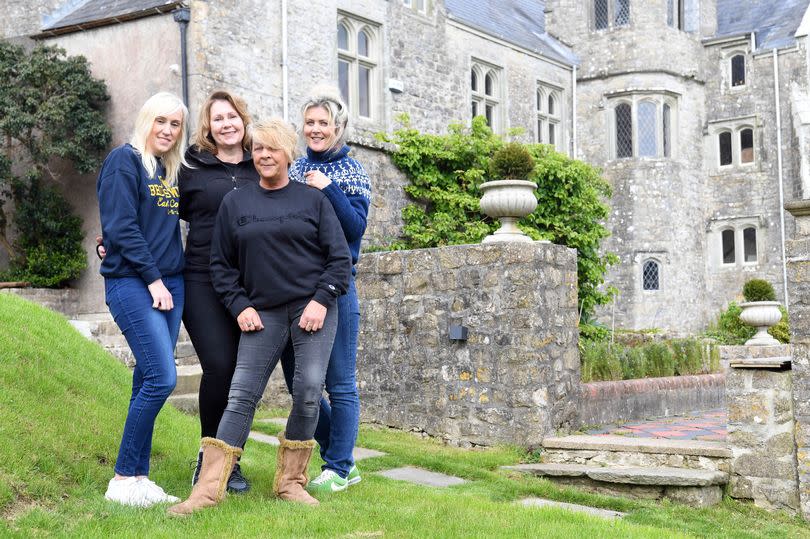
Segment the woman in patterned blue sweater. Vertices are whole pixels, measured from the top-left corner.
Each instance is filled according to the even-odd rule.
[[[345,145],[348,111],[336,88],[320,87],[315,89],[302,108],[303,122],[302,133],[306,143],[306,156],[298,159],[290,168],[290,179],[304,183],[322,191],[332,204],[346,238],[352,256],[352,275],[347,293],[338,298],[338,328],[330,358],[325,383],[328,399],[322,398],[318,423],[315,435],[324,463],[322,473],[307,486],[308,490],[315,494],[337,492],[359,482],[360,478],[352,454],[358,431],[360,406],[355,374],[360,313],[354,279],[361,241],[366,228],[371,192],[370,180],[362,165],[349,155],[350,148]],[[282,357],[282,364],[288,388],[291,388],[295,365],[292,349],[288,348]]]

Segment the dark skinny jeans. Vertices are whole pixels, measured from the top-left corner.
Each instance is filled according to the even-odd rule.
[[[309,299],[258,312],[265,329],[260,331],[243,333],[240,341],[236,366],[228,398],[228,403],[217,431],[217,438],[232,446],[243,447],[248,436],[255,412],[267,383],[288,341],[292,341],[296,359],[293,383],[292,410],[287,422],[285,437],[290,440],[308,440],[313,439],[318,420],[319,404],[323,391],[326,372],[337,326],[337,304],[329,308],[322,329],[312,334],[298,327],[300,317]]]

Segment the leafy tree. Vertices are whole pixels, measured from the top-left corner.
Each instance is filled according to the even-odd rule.
[[[100,153],[109,144],[111,136],[103,114],[104,103],[109,99],[104,82],[92,77],[87,60],[80,56],[70,57],[60,48],[39,46],[28,52],[21,47],[0,40],[0,242],[10,255],[12,268],[4,277],[27,280],[38,286],[58,286],[77,276],[87,263],[81,244],[81,220],[73,215],[68,204],[50,182],[59,179],[50,167],[58,160],[69,161],[79,174],[96,170],[100,161]],[[13,245],[9,240],[9,219],[2,208],[10,199],[17,208],[14,221],[18,234]]]
[[[478,242],[498,228],[499,222],[481,214],[479,210],[480,184],[487,180],[491,158],[505,143],[489,129],[484,118],[476,117],[470,127],[450,125],[446,135],[424,134],[410,127],[407,114],[400,117],[403,127],[390,135],[377,135],[381,140],[397,144],[392,156],[393,163],[408,176],[410,183],[404,190],[414,200],[401,212],[405,223],[402,237],[387,246],[394,249],[424,248]],[[581,321],[590,321],[596,306],[610,302],[612,290],[600,291],[608,265],[618,261],[614,254],[599,254],[600,241],[610,234],[600,222],[608,216],[608,208],[603,200],[611,196],[610,187],[595,168],[556,152],[550,146],[532,144],[524,146],[534,159],[535,165],[528,178],[537,183],[538,208],[533,213],[520,221],[519,227],[533,239],[546,239],[578,249],[578,274]]]

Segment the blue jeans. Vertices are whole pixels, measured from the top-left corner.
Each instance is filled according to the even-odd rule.
[[[183,276],[180,274],[162,278],[164,284],[172,295],[175,308],[169,311],[160,311],[152,307],[152,297],[141,277],[105,278],[106,302],[115,321],[125,337],[136,361],[133,377],[132,393],[118,456],[115,466],[115,472],[123,476],[148,475],[153,431],[156,417],[176,384],[176,370],[174,360],[174,350],[178,336],[184,301]]]
[[[318,403],[323,391],[325,375],[334,338],[337,321],[336,307],[328,308],[323,328],[311,334],[297,326],[302,313],[310,299],[257,311],[265,329],[253,332],[243,332],[240,340],[235,371],[232,379],[227,405],[219,425],[216,437],[232,446],[243,447],[247,439],[254,415],[270,376],[288,342],[291,342],[299,361],[296,366],[293,384],[293,407],[287,422],[285,437],[289,440],[311,440],[318,421],[319,408]]]
[[[325,386],[329,399],[322,398],[320,402],[320,413],[314,436],[320,447],[321,456],[325,463],[322,469],[331,469],[345,479],[354,463],[352,452],[358,435],[360,404],[356,381],[356,361],[360,314],[354,277],[352,277],[346,294],[337,298],[338,312],[337,330],[326,375]],[[282,365],[288,389],[292,389],[292,378],[297,361],[289,346],[282,357]]]

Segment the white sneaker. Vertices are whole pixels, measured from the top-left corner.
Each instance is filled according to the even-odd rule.
[[[105,494],[106,499],[126,506],[143,507],[148,507],[154,503],[145,498],[145,491],[138,478],[134,477],[129,477],[118,481],[114,478],[109,481],[108,488]]]
[[[176,503],[180,501],[178,497],[169,495],[160,487],[155,483],[146,477],[139,480],[139,483],[144,492],[144,498],[153,503]]]

